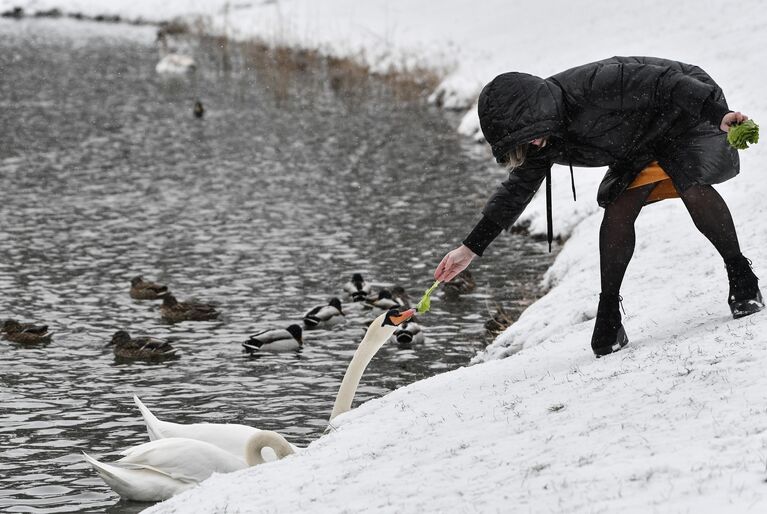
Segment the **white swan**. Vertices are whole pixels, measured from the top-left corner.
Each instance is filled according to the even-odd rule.
[[[243,459],[247,452],[248,441],[251,436],[262,431],[256,428],[237,424],[214,424],[210,423],[180,424],[160,420],[134,395],[134,399],[142,414],[151,440],[173,437],[181,437],[208,442]],[[369,326],[348,367],[338,392],[330,420],[342,412],[350,410],[361,376],[372,358],[384,343],[391,337],[398,326],[411,318],[415,313],[414,308],[401,313],[396,310],[391,310],[378,316]],[[291,445],[293,452],[300,449]]]
[[[155,440],[128,449],[121,453],[124,457],[112,463],[103,463],[83,452],[84,458],[110,487],[123,498],[135,501],[155,502],[167,499],[201,482],[214,473],[227,473],[266,462],[262,455],[262,450],[267,447],[271,448],[279,459],[294,453],[294,448],[281,435],[270,431],[258,431],[247,438],[244,459],[205,441],[175,437]]]
[[[182,74],[196,70],[196,64],[193,58],[185,55],[175,53],[171,53],[164,56],[157,64],[155,69],[158,74]]]
[[[206,423],[180,424],[159,420],[141,401],[135,394],[133,398],[140,411],[146,425],[150,441],[154,441],[169,438],[187,438],[207,442],[243,460],[249,453],[248,447],[251,437],[264,431],[256,428],[240,424],[220,424]],[[290,445],[293,451],[299,450],[296,446]]]
[[[331,421],[337,416],[350,410],[361,378],[368,364],[381,347],[389,340],[400,325],[408,320],[416,313],[415,309],[409,309],[401,313],[396,309],[392,309],[377,317],[369,326],[363,339],[360,343],[347,369],[339,389],[329,421]]]

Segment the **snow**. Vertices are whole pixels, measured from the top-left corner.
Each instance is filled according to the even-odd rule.
[[[296,456],[236,473],[211,477],[203,485],[147,510],[152,513],[227,512],[667,512],[765,512],[767,508],[767,439],[766,312],[733,321],[726,306],[727,280],[722,261],[694,227],[678,199],[646,207],[637,223],[637,248],[622,290],[630,345],[619,353],[596,361],[588,347],[599,290],[596,246],[601,213],[594,200],[603,169],[575,169],[579,201],[572,202],[568,169],[554,169],[555,230],[567,240],[544,280],[548,292],[468,367],[422,381],[365,404],[337,419],[335,429]],[[258,36],[273,42],[318,47],[329,53],[358,56],[380,69],[426,63],[449,72],[434,96],[451,108],[469,108],[459,130],[476,138],[477,120],[473,104],[482,85],[498,73],[514,69],[545,76],[575,65],[615,55],[656,55],[699,64],[724,88],[731,107],[762,121],[767,119],[767,101],[761,93],[767,74],[762,63],[767,42],[767,9],[756,0],[734,2],[649,0],[631,3],[552,0],[548,2],[368,0],[193,1],[189,0],[98,2],[94,0],[0,0],[0,11],[19,4],[31,10],[62,6],[67,11],[162,19],[177,15],[207,15],[214,26],[236,37]],[[744,254],[752,259],[757,275],[765,275],[767,242],[764,170],[767,146],[763,143],[741,153],[742,175],[718,188],[733,212]],[[546,232],[542,195],[537,196],[522,218],[534,233]]]

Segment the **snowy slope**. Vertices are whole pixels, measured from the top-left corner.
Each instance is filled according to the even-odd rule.
[[[588,346],[599,287],[596,248],[600,216],[594,200],[602,170],[576,170],[579,200],[572,203],[566,169],[555,169],[555,226],[569,239],[546,277],[549,293],[529,308],[477,361],[489,361],[423,381],[371,402],[338,419],[338,429],[295,457],[234,474],[215,476],[198,488],[151,508],[148,512],[535,512],[671,512],[718,513],[767,512],[767,375],[767,312],[732,321],[726,304],[727,282],[722,263],[690,221],[680,201],[668,201],[648,207],[639,218],[637,250],[622,291],[630,346],[616,355],[595,361]],[[430,2],[409,0],[284,0],[266,3],[242,1],[222,12],[223,2],[168,0],[156,9],[154,1],[108,2],[114,11],[152,18],[192,12],[208,13],[232,34],[318,46],[335,53],[360,54],[381,66],[422,60],[452,69],[443,86],[454,105],[470,105],[482,84],[500,72],[514,68],[542,75],[612,55],[659,55],[702,65],[722,86],[732,106],[767,124],[767,100],[762,93],[767,42],[767,6],[755,0],[735,2],[647,0],[626,5],[618,2],[553,0],[544,4],[491,0]],[[753,260],[756,274],[767,277],[765,182],[766,143],[741,153],[743,174],[718,189],[731,206],[745,254]],[[107,9],[94,0],[25,0],[38,6],[73,5],[92,15]],[[525,214],[535,232],[545,230],[540,197]],[[471,110],[461,127],[470,136],[477,125]],[[0,0],[0,8],[25,3]]]

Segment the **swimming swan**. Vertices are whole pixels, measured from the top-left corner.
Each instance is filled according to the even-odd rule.
[[[279,434],[269,431],[258,431],[247,438],[244,459],[205,441],[175,437],[155,440],[133,447],[121,452],[122,458],[112,463],[103,463],[83,452],[84,458],[110,487],[123,498],[134,501],[155,502],[167,499],[201,482],[214,473],[228,473],[266,462],[262,455],[262,450],[267,447],[271,448],[279,459],[294,453],[293,447]]]

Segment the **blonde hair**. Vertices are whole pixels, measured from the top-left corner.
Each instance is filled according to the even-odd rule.
[[[503,163],[505,167],[511,171],[521,166],[525,162],[530,145],[528,143],[517,145],[513,150],[509,151],[505,158]]]
[[[524,143],[518,145],[507,154],[503,162],[504,166],[511,171],[523,165],[526,159],[531,146],[534,146],[529,143]],[[540,149],[545,147],[548,141],[548,137],[544,137],[540,146],[535,149]]]

